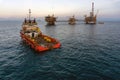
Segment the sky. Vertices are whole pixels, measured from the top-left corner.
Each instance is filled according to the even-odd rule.
[[[94,2],[95,10],[95,14],[96,14],[98,10],[98,18],[103,19],[109,19],[116,20],[120,20],[120,0],[0,0],[0,19],[9,18],[23,18],[27,16],[28,16],[28,11],[30,8],[32,12],[32,16],[37,17],[44,17],[48,15],[48,14],[52,15],[53,14],[58,17],[66,17],[74,15],[79,18],[80,16],[80,18],[84,17],[85,14],[89,15],[89,13],[91,10],[91,6],[92,2]]]

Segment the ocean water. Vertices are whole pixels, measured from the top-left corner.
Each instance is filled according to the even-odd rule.
[[[0,21],[0,80],[120,80],[120,23],[118,22],[105,22],[104,24],[88,25],[87,25],[83,23],[78,23],[75,25],[69,25],[65,22],[60,22],[56,23],[56,26],[46,26],[46,22],[38,22],[38,24],[42,32],[47,35],[51,36],[59,40],[62,44],[61,48],[48,51],[44,52],[38,53],[31,49],[29,46],[22,42],[19,32],[20,32],[22,21]]]

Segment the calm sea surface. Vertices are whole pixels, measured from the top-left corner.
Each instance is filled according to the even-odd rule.
[[[60,49],[55,49],[50,51],[39,53],[37,53],[28,46],[22,42],[19,32],[20,32],[22,21],[0,21],[0,80],[120,80],[120,23],[118,22],[105,22],[104,24],[88,25],[87,25],[83,23],[78,23],[75,25],[68,25],[67,23],[63,22],[59,22],[54,26],[44,26],[47,24],[44,22],[38,22],[39,27],[40,27],[42,32],[57,39],[61,42],[62,45]]]

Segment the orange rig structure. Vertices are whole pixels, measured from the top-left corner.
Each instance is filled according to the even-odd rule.
[[[73,14],[73,16],[69,18],[68,23],[68,24],[72,25],[76,24],[76,20],[74,16]]]
[[[31,20],[31,11],[29,8],[29,19],[27,19],[29,20],[25,19],[22,25],[22,28],[20,32],[21,39],[26,42],[30,47],[31,45],[31,48],[38,52],[46,51],[49,50],[57,48],[60,48],[61,45],[59,41],[54,38],[51,37],[43,34],[42,33],[40,29],[37,24],[36,20],[34,19],[35,20]]]
[[[90,16],[87,17],[87,15],[85,15],[85,23],[88,24],[96,24],[97,18],[96,20],[97,15],[98,14],[94,15],[94,3],[92,1],[92,11],[90,12]]]
[[[55,25],[56,20],[56,16],[55,18],[54,15],[51,16],[49,15],[45,17],[45,21],[47,22],[47,25]]]

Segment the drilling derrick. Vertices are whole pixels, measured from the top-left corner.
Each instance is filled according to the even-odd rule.
[[[85,23],[88,24],[96,24],[96,15],[94,15],[94,3],[92,1],[92,11],[90,12],[90,16],[85,15]]]

